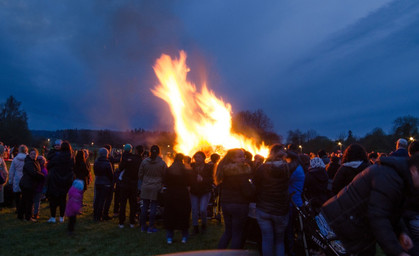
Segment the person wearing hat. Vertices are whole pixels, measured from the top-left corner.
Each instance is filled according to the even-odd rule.
[[[53,157],[60,151],[61,147],[62,141],[61,139],[56,139],[54,143],[53,148],[51,148],[47,155],[47,159],[48,161]]]
[[[123,229],[126,216],[125,217],[125,212],[127,201],[129,201],[130,209],[130,213],[129,220],[131,229],[135,226],[135,217],[137,200],[138,170],[141,163],[141,159],[139,155],[132,153],[132,145],[128,144],[124,144],[124,150],[119,167],[121,173],[118,178],[120,185],[120,200],[119,223],[119,227]]]

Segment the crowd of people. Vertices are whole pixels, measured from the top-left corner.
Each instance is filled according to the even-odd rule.
[[[98,150],[98,156],[93,163],[94,187],[93,220],[97,222],[118,218],[118,228],[125,228],[127,202],[129,205],[129,227],[134,228],[138,222],[141,232],[151,233],[158,232],[156,225],[157,208],[165,207],[162,215],[168,244],[174,243],[174,230],[181,230],[181,243],[187,243],[191,219],[193,235],[205,233],[207,229],[207,212],[211,201],[217,200],[222,212],[224,223],[224,232],[218,241],[218,249],[242,249],[246,241],[250,239],[256,242],[262,255],[296,255],[294,236],[296,227],[296,208],[308,203],[316,214],[315,220],[325,237],[338,239],[346,253],[356,255],[375,255],[377,242],[386,254],[400,256],[419,255],[419,143],[414,141],[409,145],[405,139],[398,139],[395,151],[390,154],[367,153],[363,146],[355,143],[348,146],[342,154],[336,153],[329,154],[323,150],[309,155],[300,153],[295,145],[273,145],[266,159],[259,155],[254,156],[242,148],[230,149],[221,157],[215,153],[210,156],[199,150],[191,158],[178,152],[169,167],[161,156],[159,146],[153,145],[148,152],[141,146],[124,145],[122,155],[115,155],[111,145],[106,145]],[[50,208],[50,223],[57,222],[57,207],[59,211],[58,222],[64,222],[68,217],[68,230],[71,235],[74,231],[77,217],[83,206],[83,195],[92,181],[89,152],[83,149],[74,151],[69,142],[58,140],[44,158],[36,148],[29,149],[24,145],[19,146],[14,154],[0,142],[0,204],[4,199],[4,186],[8,184],[13,187],[14,202],[18,219],[34,222],[38,221],[40,203],[43,198],[47,198]],[[14,157],[8,170],[4,160],[6,154]],[[114,207],[112,216],[110,212],[112,203]]]

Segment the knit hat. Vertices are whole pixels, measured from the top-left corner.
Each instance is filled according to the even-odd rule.
[[[54,145],[58,145],[61,146],[62,142],[62,140],[61,139],[57,139],[57,141],[56,139]]]
[[[129,152],[133,151],[132,150],[132,145],[130,144],[125,144],[124,147],[124,151]]]
[[[325,168],[325,165],[322,159],[318,157],[315,157],[310,160],[310,168]]]
[[[73,182],[72,186],[76,188],[78,190],[83,190],[84,188],[84,181],[79,179],[75,179]]]

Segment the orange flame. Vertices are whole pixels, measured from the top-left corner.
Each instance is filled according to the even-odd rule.
[[[196,151],[203,150],[208,150],[222,154],[227,150],[233,148],[243,148],[254,155],[259,154],[267,157],[269,150],[264,144],[258,146],[252,139],[232,132],[231,105],[216,97],[213,92],[208,89],[204,82],[201,92],[198,92],[195,85],[187,81],[187,74],[190,70],[186,65],[186,53],[180,50],[180,58],[172,60],[170,56],[163,54],[156,62],[153,68],[157,77],[161,83],[152,90],[154,95],[166,101],[169,105],[175,122],[174,126],[176,134],[176,143],[174,147],[175,151],[189,155],[193,155]]]

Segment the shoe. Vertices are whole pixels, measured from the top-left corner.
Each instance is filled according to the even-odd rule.
[[[56,218],[54,217],[52,217],[46,222],[51,223],[56,223]]]
[[[172,238],[167,238],[167,244],[172,244],[173,242]]]
[[[184,245],[187,241],[187,238],[185,237],[183,237],[181,241]]]
[[[147,233],[150,233],[148,234],[158,232],[158,229],[157,228],[153,228],[149,227],[147,231]]]
[[[143,228],[142,226],[141,228],[141,232],[147,232],[148,228],[147,230],[147,227]]]
[[[134,228],[136,226],[134,224],[130,224],[130,228]]]
[[[64,223],[64,217],[59,217],[59,219],[60,223]]]
[[[124,225],[123,224],[119,224],[118,227],[122,229],[123,227],[124,229]]]
[[[31,218],[28,220],[34,223],[38,222],[38,220],[34,218]]]

